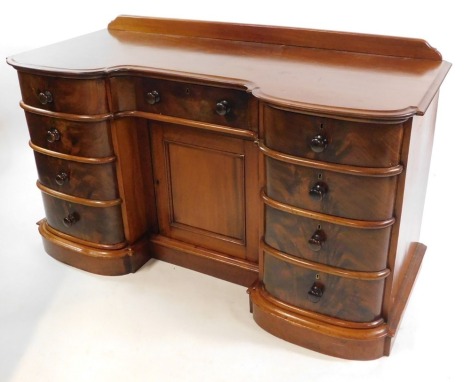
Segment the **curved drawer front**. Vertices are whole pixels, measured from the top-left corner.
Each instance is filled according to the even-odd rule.
[[[42,195],[45,208],[47,222],[53,228],[61,232],[74,237],[94,244],[111,245],[125,242],[121,210],[121,205],[116,205],[108,207],[95,207],[71,202],[57,198],[43,192]]]
[[[103,114],[108,112],[105,83],[104,79],[71,79],[36,75],[28,73],[19,72],[20,85],[23,102],[30,106],[50,111],[67,113],[72,114],[81,114],[94,115]]]
[[[340,268],[358,271],[376,271],[386,268],[388,250],[391,227],[376,229],[364,229],[348,227],[295,215],[267,206],[265,206],[266,216],[265,241],[269,246],[294,256]]]
[[[279,300],[300,308],[344,320],[356,322],[371,322],[380,318],[384,279],[372,280],[363,280],[341,277],[298,266],[279,259],[265,252],[264,263],[264,282],[266,290],[273,296]]]
[[[265,106],[264,111],[263,123],[265,134],[265,141],[268,148],[296,156],[327,162],[370,167],[388,167],[397,165],[399,162],[403,131],[401,124],[380,124],[353,122],[320,117],[304,114],[285,111]]]
[[[393,214],[397,177],[373,177],[342,174],[331,171],[325,171],[312,168],[299,166],[266,157],[266,171],[267,177],[266,190],[268,196],[278,201],[302,208],[329,214],[353,219],[374,220],[382,220],[391,218]]]
[[[135,77],[115,77],[110,79],[113,94],[120,94],[117,98],[113,99],[113,111],[131,111],[135,110],[152,113],[159,114],[244,129],[252,130],[256,128],[258,116],[257,103],[256,99],[247,92],[240,90],[175,81],[159,79]],[[133,96],[123,96],[129,94]]]
[[[98,200],[112,200],[119,198],[116,182],[116,177],[114,163],[95,164],[81,163],[73,161],[56,158],[36,152],[35,156],[39,179],[40,183],[49,188],[63,193],[83,198]]]
[[[47,117],[36,114],[25,112],[32,144],[53,151],[70,155],[85,157],[93,157],[100,158],[112,156],[113,154],[112,144],[109,131],[109,124],[107,121],[97,122],[77,122]]]

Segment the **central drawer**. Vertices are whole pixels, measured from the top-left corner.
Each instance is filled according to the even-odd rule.
[[[243,90],[176,81],[153,78],[123,76],[110,78],[112,93],[120,96],[113,98],[113,111],[117,112],[124,111],[139,111],[175,117],[250,130],[256,129],[258,118],[257,102],[255,98]]]

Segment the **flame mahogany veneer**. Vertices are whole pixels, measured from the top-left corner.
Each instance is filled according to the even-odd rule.
[[[121,16],[110,23],[107,29],[9,58],[7,62],[18,70],[22,100],[38,170],[38,186],[43,195],[46,218],[38,223],[46,251],[54,258],[78,268],[103,275],[119,275],[137,271],[150,257],[160,259],[249,287],[250,304],[255,322],[272,334],[305,347],[338,357],[366,360],[388,355],[426,249],[418,241],[431,153],[439,88],[451,65],[423,40],[291,28]]]

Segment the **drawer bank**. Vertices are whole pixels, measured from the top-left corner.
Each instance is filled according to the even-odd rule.
[[[152,257],[248,287],[251,311],[257,324],[274,335],[318,352],[349,359],[369,360],[388,355],[426,249],[419,238],[440,86],[451,66],[424,40],[279,27],[122,16],[111,22],[107,29],[6,59],[18,72],[22,101],[38,171],[37,185],[43,196],[46,218],[38,223],[46,252],[61,262],[101,275],[121,275],[136,271]]]

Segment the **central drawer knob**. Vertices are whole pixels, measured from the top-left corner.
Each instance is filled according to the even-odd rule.
[[[157,103],[160,102],[161,98],[159,92],[154,90],[147,93],[146,94],[145,99],[148,104],[152,105]]]
[[[49,103],[52,103],[53,99],[52,94],[50,91],[43,91],[45,92],[40,92],[38,96],[39,100],[39,102],[43,105],[45,105]]]
[[[317,230],[316,230],[308,241],[311,249],[316,252],[320,250],[322,248],[322,244],[326,241],[326,236],[323,230],[319,229]]]
[[[310,189],[309,193],[313,198],[317,200],[321,200],[325,197],[328,192],[328,187],[326,183],[322,182],[318,182]]]
[[[56,129],[55,128],[51,128],[51,129],[47,131],[47,138],[46,138],[49,143],[52,143],[60,140],[61,136],[60,132]]]
[[[61,172],[57,174],[55,178],[55,181],[57,185],[62,186],[68,179],[68,174],[64,172]]]
[[[70,227],[72,226],[79,221],[79,217],[77,213],[73,212],[68,215],[63,219],[63,223],[66,227]]]
[[[221,116],[224,116],[231,112],[230,111],[231,109],[229,104],[228,101],[224,100],[220,100],[222,101],[217,102],[216,107],[216,113]]]
[[[328,144],[328,141],[326,137],[320,134],[314,136],[310,142],[310,149],[316,153],[320,153],[323,152],[326,148]]]
[[[315,282],[314,283],[311,288],[308,292],[308,295],[315,298],[315,299],[317,303],[318,299],[322,297],[324,292],[324,287],[321,283]]]

